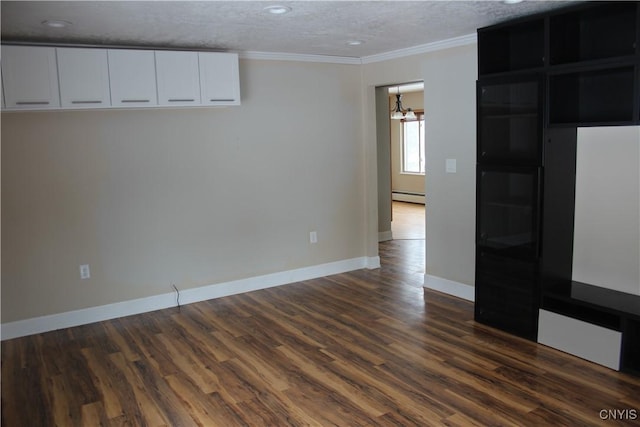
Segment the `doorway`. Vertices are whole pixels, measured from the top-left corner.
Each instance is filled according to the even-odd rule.
[[[425,153],[424,130],[425,117],[424,112],[424,82],[411,82],[376,88],[376,119],[378,154],[378,220],[379,241],[425,239]]]
[[[412,82],[376,88],[376,114],[378,169],[378,223],[381,264],[405,268],[411,278],[410,282],[421,288],[424,281],[426,242],[425,185],[424,162],[424,136],[421,143],[421,157],[408,159],[405,155],[406,148],[403,144],[402,133],[406,131],[403,125],[406,121],[404,117],[400,119],[390,119],[400,93],[401,109],[406,112],[410,107],[415,112],[419,112],[417,119],[424,119],[424,82]]]

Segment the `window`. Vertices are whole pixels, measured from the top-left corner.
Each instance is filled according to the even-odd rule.
[[[424,132],[424,113],[416,113],[416,119],[402,119],[402,173],[424,174],[425,172],[424,145],[425,147]]]

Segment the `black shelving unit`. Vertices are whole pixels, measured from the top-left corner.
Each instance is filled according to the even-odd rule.
[[[476,301],[475,316],[477,321],[532,340],[537,340],[538,310],[543,309],[622,332],[621,370],[640,375],[640,298],[626,294],[572,281],[572,273],[577,127],[588,126],[640,125],[640,2],[590,2],[584,4],[496,25],[478,30],[477,137]],[[611,301],[627,301],[622,305]]]

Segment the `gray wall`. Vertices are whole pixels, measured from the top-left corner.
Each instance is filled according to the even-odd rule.
[[[242,107],[177,109],[2,113],[2,323],[172,292],[171,283],[185,289],[363,256],[365,251],[364,168],[361,126],[362,114],[361,71],[358,65],[347,65],[241,60]],[[90,264],[92,278],[80,281],[79,264]],[[318,232],[318,244],[309,245],[309,231]]]
[[[427,221],[427,273],[473,285],[473,266],[475,169],[475,44],[359,66],[278,61],[241,60],[242,107],[189,109],[2,113],[2,323],[168,293],[175,282],[182,290],[341,260],[378,255],[378,166],[375,88],[400,82],[425,81],[425,111],[427,115],[427,193],[430,199]],[[444,158],[458,158],[458,175],[444,175]],[[93,277],[81,282],[77,266],[90,263]],[[309,245],[309,231],[318,231],[318,245]]]
[[[378,190],[378,229],[382,240],[388,240],[383,236],[387,235],[390,236],[391,232],[392,209],[391,188],[392,181],[391,174],[391,153],[390,130],[390,115],[388,105],[388,93],[385,87],[376,88],[375,100],[376,106],[376,122],[377,168],[378,172],[377,176]]]

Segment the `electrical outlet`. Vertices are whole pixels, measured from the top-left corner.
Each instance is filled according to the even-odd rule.
[[[313,244],[317,243],[317,232],[315,231],[311,231],[309,234],[309,239],[311,244]]]
[[[89,279],[90,277],[90,268],[88,264],[83,264],[85,265],[80,265],[80,278],[83,279]]]

